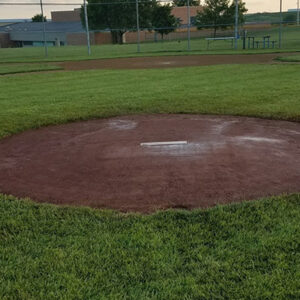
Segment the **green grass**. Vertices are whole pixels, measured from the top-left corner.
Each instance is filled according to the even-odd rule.
[[[86,53],[86,47],[82,46],[69,46],[57,48],[53,47],[48,49],[49,56],[45,57],[42,48],[38,47],[30,48],[8,48],[10,49],[0,48],[0,63],[21,63],[44,62],[78,61],[82,60],[101,59],[131,57],[169,56],[213,54],[215,55],[222,54],[234,55],[237,54],[254,54],[273,53],[296,52],[300,49],[297,45],[290,49],[262,49],[240,50],[236,51],[232,49],[229,43],[224,41],[214,43],[210,50],[198,50],[194,48],[195,47],[194,43],[201,44],[201,47],[206,48],[206,41],[202,40],[198,41],[191,41],[192,47],[192,51],[187,51],[187,42],[183,41],[180,43],[176,42],[167,42],[159,43],[154,48],[151,43],[141,45],[141,53],[137,53],[137,47],[135,44],[113,45],[92,46],[92,55],[88,56]]]
[[[180,299],[299,299],[300,271],[299,243],[300,195],[294,195],[267,199],[235,205],[223,206],[208,210],[182,211],[167,211],[149,215],[123,215],[107,211],[100,211],[84,208],[60,208],[48,205],[40,205],[0,195],[0,236],[2,242],[0,248],[0,299]]]
[[[92,46],[92,56],[87,56],[87,48],[84,46],[68,46],[56,48],[57,47],[49,47],[48,52],[48,57],[44,57],[44,49],[40,47],[24,48],[0,48],[0,63],[17,63],[40,62],[72,61],[96,59],[118,58],[125,57],[151,56],[182,55],[216,54],[234,54],[239,53],[248,54],[252,53],[281,52],[286,52],[286,50],[279,51],[278,49],[262,50],[263,49],[242,51],[235,51],[231,49],[228,43],[224,44],[224,43],[217,45],[225,47],[228,49],[214,50],[209,51],[192,49],[189,53],[187,50],[187,42],[183,40],[180,44],[176,41],[172,42],[166,42],[150,43],[141,44],[141,53],[137,53],[137,48],[136,44],[112,45]],[[196,46],[194,44],[201,44],[202,47],[207,46],[205,41],[194,40],[196,41],[192,41],[192,46]],[[292,49],[291,51],[296,51],[296,49]]]
[[[222,299],[299,299],[300,275],[299,239],[300,225],[300,194],[270,198],[241,204],[222,206],[207,210],[183,211],[165,211],[150,215],[125,214],[109,211],[36,204],[26,199],[19,200],[13,197],[0,194],[0,299]],[[31,128],[77,120],[128,114],[157,113],[193,113],[241,115],[300,121],[300,98],[298,85],[299,69],[298,65],[225,65],[219,66],[147,70],[105,70],[30,74],[0,77],[0,138]]]
[[[102,70],[78,72],[68,72],[33,74],[27,74],[20,76],[5,76],[0,79],[0,90],[6,92],[0,94],[0,138],[8,135],[28,129],[50,124],[64,123],[70,121],[93,118],[107,117],[124,114],[159,113],[191,113],[240,115],[300,121],[300,100],[298,85],[299,67],[295,65],[221,65],[217,66],[167,69],[137,70]]]
[[[141,44],[141,53],[137,53],[137,44],[111,45],[92,46],[92,55],[88,57],[86,46],[78,46],[48,47],[49,56],[45,57],[43,47],[7,48],[0,49],[0,63],[5,63],[16,62],[20,63],[37,62],[48,62],[75,60],[82,60],[106,58],[126,57],[147,56],[180,55],[211,54],[246,54],[291,52],[300,51],[300,27],[294,26],[283,26],[282,49],[278,49],[278,42],[275,49],[258,49],[242,50],[242,42],[240,39],[238,44],[239,50],[233,50],[231,47],[231,42],[227,42],[221,41],[215,42],[210,46],[210,50],[207,50],[207,41],[203,38],[191,39],[191,51],[187,51],[188,46],[186,40],[178,41],[179,40],[159,42],[146,42]],[[261,30],[248,30],[248,36],[254,36],[261,41],[263,36],[270,35],[272,40],[278,41],[279,32],[277,26]],[[233,33],[219,31],[218,34],[225,36],[232,35]]]
[[[289,56],[283,57],[279,57],[278,60],[285,62],[300,62],[300,55],[291,55]]]
[[[0,64],[0,75],[23,73],[35,72],[46,71],[57,70],[62,69],[62,67],[43,63],[39,63],[41,64]]]

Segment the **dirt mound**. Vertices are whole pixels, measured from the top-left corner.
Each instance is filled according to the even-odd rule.
[[[149,116],[131,116],[53,126],[25,132],[0,141],[0,192],[22,197],[27,196],[36,201],[70,205],[82,205],[100,208],[110,208],[125,211],[134,211],[149,212],[157,209],[206,207],[283,193],[300,192],[300,123],[264,120],[251,118],[184,115],[151,115]]]

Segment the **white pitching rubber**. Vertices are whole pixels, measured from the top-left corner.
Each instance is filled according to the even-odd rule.
[[[171,141],[167,142],[152,142],[142,143],[139,145],[144,146],[161,146],[178,145],[186,145],[187,143],[187,141]]]

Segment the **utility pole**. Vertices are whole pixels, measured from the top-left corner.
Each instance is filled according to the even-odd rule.
[[[88,18],[87,9],[86,0],[84,0],[84,9],[85,23],[86,31],[87,39],[88,55],[91,55],[91,49],[90,40],[89,29]]]
[[[42,18],[43,30],[43,40],[45,52],[45,57],[48,57],[48,50],[46,38],[46,29],[44,17],[43,6],[42,0],[40,0],[41,14]]]
[[[239,0],[235,0],[235,48],[237,51],[238,47],[238,33],[239,17]]]
[[[138,0],[136,0],[136,14],[137,30],[137,52],[140,53],[140,33],[139,18],[139,9]]]
[[[282,0],[280,0],[280,20],[279,35],[279,48],[283,47],[282,46],[282,24],[283,20],[282,9]]]
[[[190,9],[190,0],[187,0],[187,9],[188,25],[188,51],[192,50],[191,49],[190,40],[190,32],[191,24]]]

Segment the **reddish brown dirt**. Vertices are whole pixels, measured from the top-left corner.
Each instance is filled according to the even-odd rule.
[[[22,133],[0,141],[0,192],[21,197],[27,196],[37,201],[68,205],[82,205],[100,208],[108,208],[129,211],[151,212],[158,209],[207,207],[266,196],[300,191],[300,124],[282,121],[263,120],[251,118],[184,115],[131,116],[53,126]],[[142,147],[139,143],[146,142],[177,141],[187,140],[187,145]]]
[[[283,56],[286,54],[271,53],[273,54],[261,54],[239,55],[201,55],[179,56],[167,56],[145,57],[123,58],[76,61],[70,61],[59,64],[66,70],[77,70],[100,69],[133,69],[156,68],[184,67],[193,66],[203,66],[223,64],[266,64],[275,63],[274,59],[279,56]],[[293,55],[290,52],[289,55]]]

